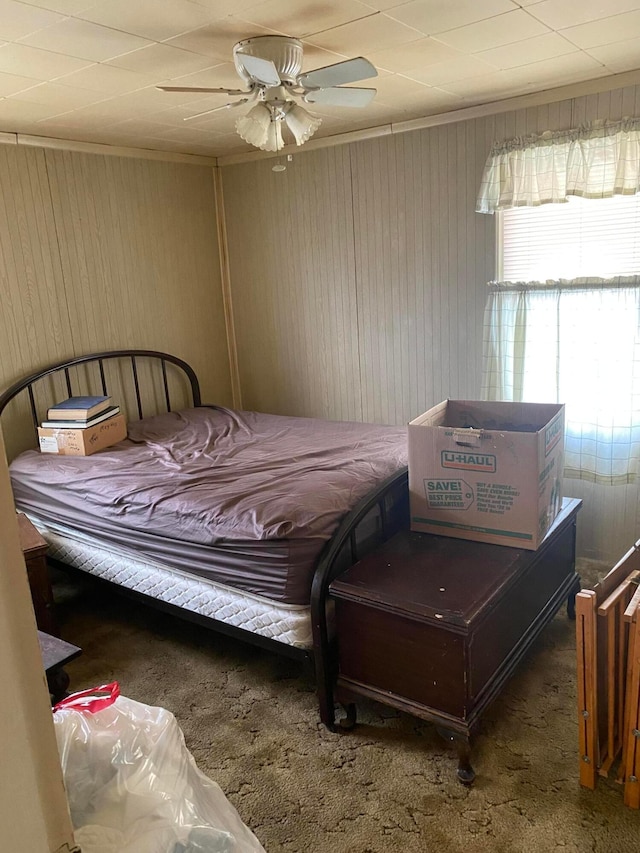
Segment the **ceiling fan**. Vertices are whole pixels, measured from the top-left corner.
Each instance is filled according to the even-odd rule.
[[[259,36],[240,41],[233,47],[233,58],[236,69],[246,88],[239,89],[171,86],[157,86],[167,92],[224,93],[233,96],[243,96],[238,100],[191,116],[184,120],[194,119],[224,109],[236,108],[257,101],[247,114],[236,120],[236,131],[248,143],[266,151],[279,151],[285,143],[281,132],[284,124],[293,135],[298,146],[304,144],[320,126],[322,119],[306,111],[298,102],[343,107],[364,107],[370,103],[376,93],[376,89],[349,87],[343,88],[343,84],[356,82],[378,76],[375,67],[364,57],[353,58],[307,72],[302,73],[303,47],[301,40],[285,36]]]

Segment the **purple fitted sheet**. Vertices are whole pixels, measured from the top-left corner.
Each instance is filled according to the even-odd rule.
[[[308,604],[314,561],[344,515],[378,483],[407,463],[406,428],[278,416],[213,407],[204,407],[160,415],[129,424],[129,439],[89,457],[64,457],[27,450],[9,466],[17,507],[45,520],[67,524],[111,544],[129,548],[180,569],[266,597],[293,604]]]

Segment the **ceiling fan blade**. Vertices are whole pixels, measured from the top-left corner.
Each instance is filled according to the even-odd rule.
[[[198,87],[165,86],[156,86],[156,88],[166,92],[184,92],[207,93],[223,93],[229,95],[249,94],[247,90],[220,88]]]
[[[371,102],[376,93],[376,89],[362,88],[348,88],[332,87],[309,92],[304,96],[304,100],[309,103],[320,104],[329,106],[352,107],[365,107]]]
[[[305,88],[326,88],[367,79],[377,76],[377,70],[368,60],[362,57],[358,57],[307,72],[299,77],[298,82]]]
[[[275,65],[271,60],[268,60],[238,51],[245,69],[257,82],[269,87],[280,86],[281,83],[279,75]]]
[[[232,109],[242,105],[250,101],[250,98],[243,98],[238,101],[225,104],[184,118],[183,121],[188,121],[219,111],[227,109]]]

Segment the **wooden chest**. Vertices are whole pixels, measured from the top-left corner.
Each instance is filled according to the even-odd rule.
[[[575,521],[581,503],[578,499],[565,499],[561,512],[538,550],[531,551],[412,532],[404,530],[335,579],[329,590],[336,606],[338,654],[337,700],[349,705],[363,695],[438,724],[450,733],[468,739],[483,710],[496,695],[543,627],[550,621],[563,602],[574,597],[580,586],[575,569]]]

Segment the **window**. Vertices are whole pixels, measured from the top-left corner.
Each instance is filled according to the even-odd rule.
[[[634,482],[640,471],[640,195],[618,196],[593,201],[571,196],[566,203],[507,209],[502,214],[499,266],[502,282],[492,286],[485,316],[485,338],[483,392],[484,398],[566,403],[566,476],[613,484]]]
[[[596,200],[570,196],[565,204],[547,204],[536,207],[519,207],[502,211],[502,254],[498,277],[506,281],[539,281],[593,277],[629,276],[640,273],[640,195],[620,196]]]

